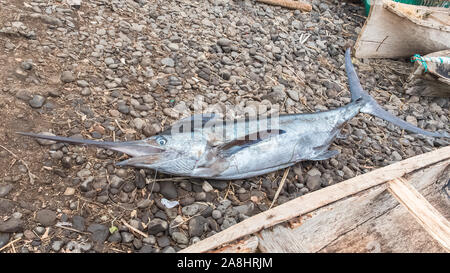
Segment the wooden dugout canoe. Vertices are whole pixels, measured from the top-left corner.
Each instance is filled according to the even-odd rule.
[[[375,0],[368,17],[359,35],[355,45],[355,58],[387,58],[410,57],[416,54],[425,55],[434,52],[450,48],[450,8],[420,6],[404,4],[387,0]]]
[[[450,252],[450,196],[450,145],[443,148],[407,159],[305,195],[249,218],[229,228],[182,250],[181,253],[196,252],[365,252]]]

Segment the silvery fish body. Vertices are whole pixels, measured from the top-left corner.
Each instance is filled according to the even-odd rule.
[[[251,118],[236,120],[223,120],[211,114],[205,114],[195,115],[177,122],[169,128],[159,134],[143,140],[127,142],[106,142],[41,135],[30,133],[19,133],[29,136],[77,144],[93,145],[125,153],[131,156],[130,159],[117,163],[117,165],[153,169],[164,173],[183,176],[199,177],[225,180],[247,178],[260,175],[282,169],[304,160],[323,160],[335,156],[339,151],[329,150],[329,146],[339,134],[342,127],[352,118],[360,112],[371,114],[393,123],[409,131],[435,137],[449,137],[449,133],[428,132],[399,119],[382,109],[369,94],[362,89],[350,58],[350,49],[346,50],[346,68],[352,100],[348,105],[329,111],[310,113]]]

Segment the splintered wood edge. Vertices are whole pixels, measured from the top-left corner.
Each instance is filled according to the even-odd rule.
[[[445,217],[444,217],[406,180],[402,178],[398,178],[388,182],[388,190],[409,212],[428,233],[433,238],[448,252],[450,252],[450,224]]]
[[[269,210],[262,212],[209,237],[180,251],[180,253],[201,252],[205,252],[219,247],[247,235],[255,233],[267,228],[307,213],[331,203],[389,181],[403,176],[408,173],[418,170],[436,163],[450,158],[450,145],[424,154],[418,155],[376,170],[366,173],[336,184],[294,199]]]

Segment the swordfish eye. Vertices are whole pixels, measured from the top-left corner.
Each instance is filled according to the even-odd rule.
[[[160,146],[164,146],[167,142],[167,139],[166,138],[162,136],[158,136],[156,139],[156,141]]]

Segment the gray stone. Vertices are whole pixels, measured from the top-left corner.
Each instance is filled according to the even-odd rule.
[[[321,186],[322,180],[320,176],[318,175],[312,176],[308,175],[306,181],[306,186],[307,186],[309,190],[313,191],[319,189]]]
[[[107,239],[109,234],[109,230],[105,225],[94,223],[95,224],[91,224],[88,228],[87,231],[92,233],[92,235],[91,237],[94,242],[99,243],[103,243]]]
[[[129,243],[133,241],[134,237],[134,235],[128,232],[121,232],[122,242],[123,243]]]
[[[175,63],[173,59],[169,58],[165,58],[161,60],[161,63],[166,66],[170,67],[174,67]]]
[[[121,178],[115,175],[113,175],[112,177],[111,175],[110,182],[111,180],[110,186],[115,189],[120,188],[120,187],[124,182],[125,181]]]
[[[145,245],[146,244],[152,245],[156,243],[156,239],[155,236],[151,235],[148,235],[148,237],[143,238],[142,241]]]
[[[48,226],[53,226],[56,222],[56,218],[57,216],[55,212],[47,209],[45,209],[38,211],[36,214],[36,220],[42,225],[47,227]]]
[[[89,83],[85,80],[78,80],[77,83],[78,86],[81,87],[88,87],[89,85]]]
[[[171,236],[174,241],[180,244],[184,244],[184,245],[188,244],[189,240],[185,234],[181,232],[176,231],[174,232],[173,232]]]
[[[13,185],[8,183],[9,184],[0,184],[0,198],[3,198],[4,197],[13,189]]]
[[[173,182],[168,181],[166,182],[161,182],[160,185],[160,191],[159,191],[165,198],[170,200],[175,199],[178,197],[178,194],[175,186]]]
[[[6,221],[0,221],[0,232],[8,233],[21,232],[23,231],[23,226],[24,224],[22,220],[13,218],[11,218]]]
[[[108,241],[108,242],[115,243],[120,243],[122,241],[122,237],[120,232],[119,231],[115,231],[114,233],[109,236]]]
[[[189,221],[188,229],[189,227],[189,234],[191,237],[195,236],[199,237],[203,234],[205,226],[207,223],[206,219],[202,216],[198,216],[193,218]]]
[[[182,208],[182,214],[186,216],[192,216],[196,214],[199,210],[199,205],[194,203],[194,204],[189,205]]]
[[[34,108],[41,108],[44,104],[46,100],[46,98],[40,95],[34,95],[32,99],[29,102],[30,106]]]
[[[0,248],[1,248],[6,245],[9,241],[10,237],[10,234],[8,233],[0,233]]]
[[[84,217],[77,215],[76,215],[72,217],[72,227],[80,231],[85,231],[85,221]]]
[[[149,234],[154,235],[160,232],[164,231],[168,229],[168,222],[158,218],[155,218],[149,222],[147,229]]]
[[[63,83],[69,83],[75,81],[75,77],[71,71],[64,71],[63,73],[62,71],[61,77],[62,78],[60,78]]]
[[[221,230],[224,230],[229,227],[237,223],[235,219],[231,217],[225,217],[223,222],[221,226]]]
[[[154,248],[152,246],[148,245],[143,245],[143,246],[139,251],[139,253],[154,253]]]
[[[64,241],[58,240],[56,241],[54,241],[51,246],[52,248],[52,250],[56,251],[54,252],[59,252],[62,247],[64,243]]]
[[[212,217],[217,220],[218,219],[222,217],[222,215],[221,211],[217,210],[213,210],[212,213]]]

